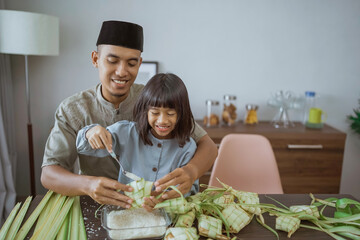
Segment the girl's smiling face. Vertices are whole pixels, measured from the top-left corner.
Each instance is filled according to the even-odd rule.
[[[159,139],[166,139],[171,138],[173,137],[171,133],[175,128],[177,121],[177,114],[176,110],[172,108],[156,107],[150,107],[148,111],[148,122],[151,127],[151,131],[154,136]]]

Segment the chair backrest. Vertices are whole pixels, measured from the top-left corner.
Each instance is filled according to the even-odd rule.
[[[272,147],[268,139],[261,135],[251,134],[229,134],[223,138],[220,144],[218,156],[214,164],[209,183],[210,186],[221,186],[221,185],[216,178],[238,190],[253,192],[264,194],[282,194],[283,192],[279,173],[276,161]]]

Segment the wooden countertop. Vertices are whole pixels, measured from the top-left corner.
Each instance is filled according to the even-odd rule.
[[[211,138],[221,138],[226,135],[232,133],[239,133],[260,134],[266,137],[271,138],[283,137],[285,134],[288,138],[292,136],[300,137],[298,135],[305,135],[309,138],[313,138],[318,139],[319,137],[326,139],[329,135],[334,136],[340,136],[344,138],[346,137],[346,134],[324,123],[324,127],[320,129],[313,129],[305,127],[302,123],[298,122],[294,122],[294,127],[284,128],[276,128],[268,121],[262,121],[257,124],[253,125],[248,125],[238,122],[235,125],[231,126],[222,125],[217,127],[206,127],[201,120],[195,121],[208,133]]]

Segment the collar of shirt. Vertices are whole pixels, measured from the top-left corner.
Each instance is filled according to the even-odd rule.
[[[150,130],[149,132],[149,136],[148,134],[150,141],[154,144],[152,145],[160,148],[163,147],[164,144],[173,143],[174,139],[175,138],[165,139],[159,139],[154,136],[151,132]]]
[[[100,82],[96,87],[96,95],[98,100],[103,106],[109,110],[113,111],[113,112],[118,114],[118,113],[126,110],[130,106],[130,102],[133,97],[133,87],[130,88],[130,92],[126,99],[122,102],[119,104],[119,108],[116,109],[112,103],[108,101],[102,96],[101,89],[102,86]]]

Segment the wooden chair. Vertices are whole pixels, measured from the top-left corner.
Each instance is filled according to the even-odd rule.
[[[222,186],[216,179],[217,178],[224,183],[229,185],[238,190],[254,192],[262,194],[282,194],[283,192],[279,173],[275,157],[272,148],[268,139],[261,135],[251,134],[229,134],[223,138],[220,144],[218,156],[214,164],[209,183],[210,186]]]

